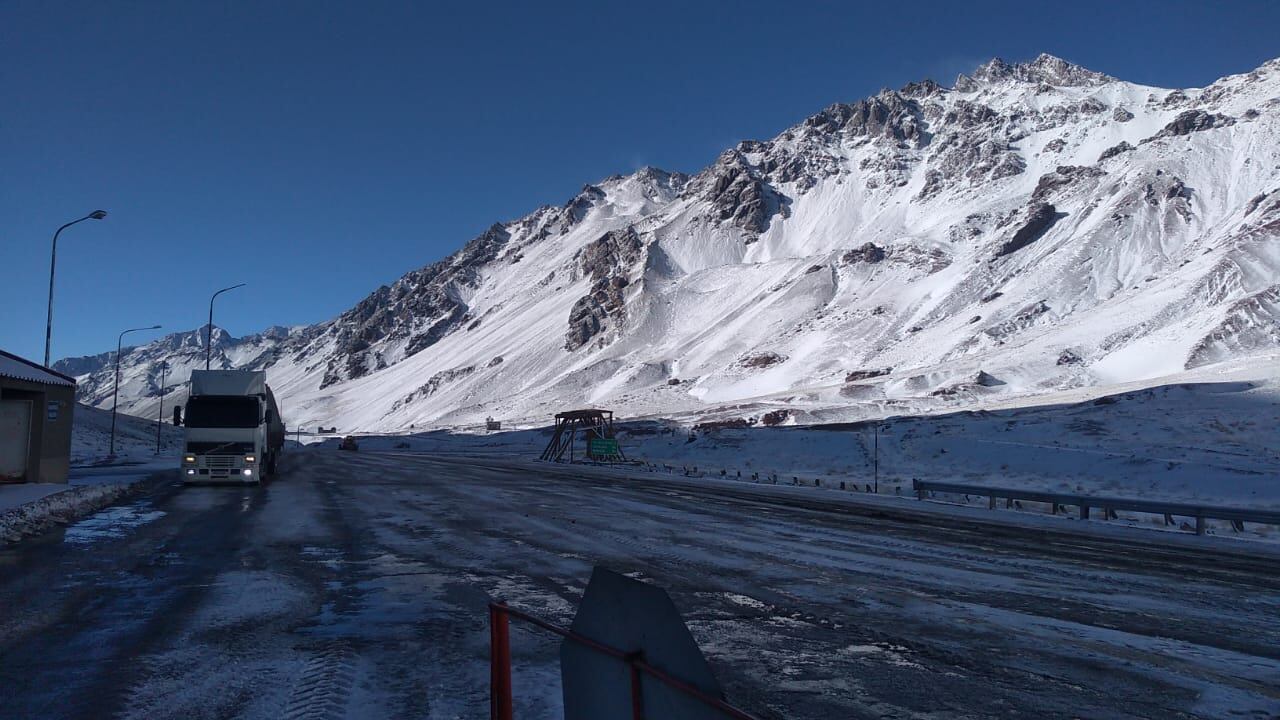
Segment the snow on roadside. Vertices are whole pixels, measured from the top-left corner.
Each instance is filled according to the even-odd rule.
[[[73,486],[5,511],[0,516],[0,545],[16,542],[26,537],[38,534],[58,525],[67,524],[110,505],[145,484],[146,480],[135,480],[131,482]]]

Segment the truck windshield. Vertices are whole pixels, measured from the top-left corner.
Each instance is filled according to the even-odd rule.
[[[200,396],[191,398],[187,406],[187,413],[185,423],[188,427],[213,428],[246,428],[255,427],[260,423],[258,398],[239,396]]]

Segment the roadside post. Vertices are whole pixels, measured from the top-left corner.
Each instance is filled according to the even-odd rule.
[[[499,602],[490,604],[491,657],[491,720],[513,720],[509,618],[516,618],[562,637],[560,658],[565,720],[597,720],[605,718],[640,720],[756,720],[752,715],[729,704],[707,662],[667,593],[662,589],[597,566],[593,572],[571,628],[563,628]]]

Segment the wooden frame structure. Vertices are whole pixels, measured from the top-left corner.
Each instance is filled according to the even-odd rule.
[[[579,433],[587,446],[581,456],[585,461],[600,462],[626,462],[625,456],[614,438],[613,412],[609,410],[583,409],[555,414],[555,424],[553,436],[539,458],[545,462],[564,462],[566,454],[569,462],[574,462],[578,456],[575,446]],[[606,443],[592,441],[611,441]]]

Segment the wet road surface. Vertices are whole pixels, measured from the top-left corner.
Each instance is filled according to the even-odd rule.
[[[1146,717],[1280,717],[1280,576],[1274,561],[1017,530],[1003,532],[894,514],[827,512],[818,495],[810,502],[662,483],[469,465],[455,458],[313,451],[290,454],[280,478],[260,488],[180,487],[171,483],[63,529],[0,551],[0,716],[7,718],[135,718],[485,717],[488,711],[487,604],[492,597],[567,625],[595,563],[668,587],[733,701],[763,718]],[[517,718],[553,718],[561,711],[554,639],[514,626]]]

